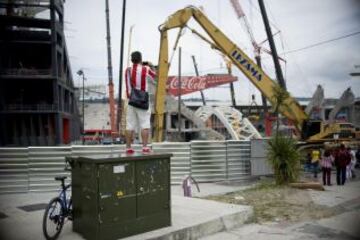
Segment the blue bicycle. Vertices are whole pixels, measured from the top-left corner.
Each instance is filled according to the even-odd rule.
[[[66,176],[56,176],[55,179],[57,181],[61,181],[61,190],[59,195],[51,200],[47,206],[44,213],[43,220],[43,234],[47,240],[53,240],[57,239],[62,229],[66,219],[72,220],[72,201],[71,197],[67,199],[67,193],[71,186],[71,184],[65,185]]]

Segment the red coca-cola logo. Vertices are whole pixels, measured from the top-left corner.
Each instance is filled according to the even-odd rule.
[[[181,95],[191,93],[197,91],[203,90],[208,88],[232,82],[237,80],[237,77],[235,77],[228,75],[221,75],[219,76],[187,76],[181,77],[181,86],[180,93]],[[176,96],[178,95],[179,81],[178,77],[174,76],[170,76],[167,81],[167,85],[168,93],[172,95]]]
[[[206,77],[182,77],[181,80],[181,89],[192,90],[201,90],[206,88]],[[167,86],[168,89],[178,89],[179,80],[178,77],[169,77],[168,83]]]

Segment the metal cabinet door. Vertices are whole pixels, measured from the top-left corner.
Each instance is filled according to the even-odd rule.
[[[153,214],[160,213],[163,211],[168,211],[170,203],[169,201],[170,199],[170,185],[169,176],[170,172],[169,159],[161,159],[159,160],[145,161],[141,161],[137,162],[136,170],[137,184],[137,203],[138,217],[147,216]]]
[[[98,185],[96,176],[97,170],[96,164],[92,164],[80,162],[75,162],[75,163],[72,169],[72,192],[73,214],[73,230],[81,234],[86,238],[90,240],[92,236],[97,236],[98,230],[97,225],[98,227],[97,215],[98,217],[97,193],[98,189],[97,188]]]
[[[135,175],[135,163],[112,163],[110,164],[100,164],[99,167],[99,212],[100,222],[105,224],[107,223],[112,224],[117,222],[128,221],[136,218],[136,208]]]

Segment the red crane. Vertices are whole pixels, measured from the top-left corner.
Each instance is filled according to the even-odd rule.
[[[109,14],[109,2],[110,1],[106,0],[106,17],[107,37],[106,35],[107,45],[108,65],[108,79],[109,101],[110,113],[110,117],[111,135],[113,140],[119,135],[116,122],[115,119],[115,105],[114,90],[113,77],[112,70],[111,49],[110,27]]]

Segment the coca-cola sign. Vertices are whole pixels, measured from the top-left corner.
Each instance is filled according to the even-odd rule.
[[[207,75],[205,76],[185,76],[181,77],[181,85],[180,94],[183,95],[202,90],[229,83],[236,81],[237,81],[237,77],[236,77],[229,75]],[[174,96],[178,96],[179,94],[178,77],[174,76],[169,76],[167,80],[167,90],[168,94],[170,94]]]

